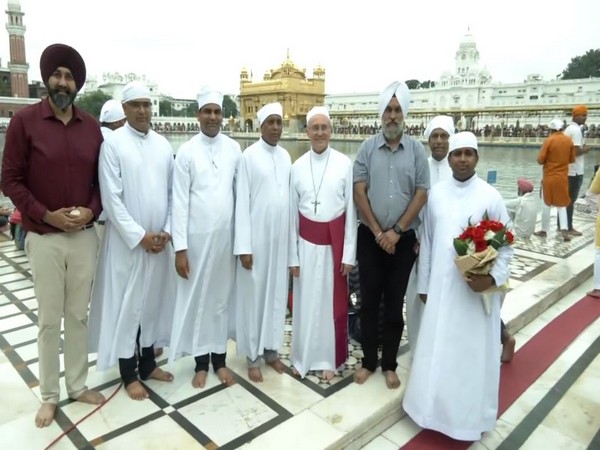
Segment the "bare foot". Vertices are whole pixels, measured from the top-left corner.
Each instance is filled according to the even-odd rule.
[[[148,377],[148,379],[154,379],[159,381],[172,382],[174,378],[174,376],[169,372],[163,370],[157,367],[151,372],[151,373]]]
[[[515,338],[510,334],[506,339],[502,346],[501,362],[506,363],[510,362],[513,358],[516,344]]]
[[[163,348],[156,348],[155,347],[154,352],[155,357],[160,357],[163,353]]]
[[[587,295],[596,298],[600,298],[600,289],[594,289],[591,291],[587,292]]]
[[[126,386],[126,390],[128,395],[131,399],[140,401],[149,398],[149,395],[139,380],[137,380]]]
[[[205,386],[206,382],[207,375],[207,371],[202,370],[198,372],[197,372],[193,378],[192,381],[192,386],[195,388],[202,388]]]
[[[57,406],[56,404],[48,403],[42,403],[36,415],[35,419],[35,423],[38,428],[43,428],[49,426],[53,422]]]
[[[286,368],[285,364],[278,358],[268,363],[268,365],[272,367],[277,373],[281,374],[285,372]]]
[[[389,370],[383,372],[384,376],[385,376],[386,386],[390,389],[398,389],[401,383],[395,371]]]
[[[571,238],[569,233],[565,230],[564,229],[561,233],[562,235],[563,241],[567,242],[571,241]]]
[[[364,384],[367,379],[374,373],[364,368],[360,368],[360,369],[356,371],[353,378],[356,383],[360,384]]]
[[[235,382],[233,376],[233,374],[230,369],[226,367],[222,367],[216,371],[217,376],[221,382],[222,383],[228,386],[232,386]]]
[[[104,396],[100,393],[96,391],[90,390],[86,390],[80,395],[75,399],[77,401],[90,404],[98,405],[102,403],[106,400]]]
[[[248,376],[251,381],[256,382],[262,382],[263,380],[262,373],[259,367],[254,367],[252,368],[248,368]]]
[[[322,373],[322,379],[328,381],[334,378],[336,374],[335,373],[334,371],[328,370],[323,370]]]
[[[533,235],[540,237],[545,237],[543,238],[547,237],[547,232],[545,231],[537,231],[533,233],[535,234]]]

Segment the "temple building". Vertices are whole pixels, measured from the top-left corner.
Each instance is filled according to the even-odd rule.
[[[21,9],[20,0],[8,0],[6,12],[7,18],[6,28],[8,32],[9,54],[9,62],[5,68],[0,60],[0,118],[11,118],[15,112],[28,105],[38,102],[41,94],[45,94],[45,89],[39,90],[39,82],[30,86],[28,82],[28,75],[29,65],[26,60],[25,43],[25,35],[26,27],[23,21],[24,13]]]
[[[291,60],[288,52],[285,61],[277,68],[265,72],[262,81],[253,82],[252,77],[244,67],[240,74],[240,91],[238,99],[240,107],[240,121],[245,131],[258,131],[259,125],[256,116],[259,109],[267,103],[278,102],[282,104],[284,117],[284,130],[291,132],[298,132],[303,130],[306,124],[306,115],[312,107],[324,105],[325,95],[325,69],[319,65],[314,69],[312,78],[306,78],[306,69],[300,69]]]
[[[117,100],[122,100],[122,91],[126,84],[132,81],[138,81],[146,85],[150,91],[150,99],[152,103],[152,116],[156,117],[160,116],[160,96],[157,84],[147,79],[145,75],[140,76],[134,73],[129,73],[123,74],[116,72],[102,74],[102,80],[99,82],[96,76],[89,76],[86,81],[84,86],[83,93],[99,90]]]
[[[552,118],[560,118],[569,121],[572,107],[578,104],[586,104],[590,110],[588,123],[600,123],[600,78],[561,80],[543,80],[539,74],[529,74],[522,83],[505,83],[492,82],[492,76],[486,68],[481,66],[475,38],[468,32],[463,38],[455,55],[455,72],[444,71],[434,87],[411,89],[411,106],[406,122],[408,126],[425,126],[434,115],[445,114],[453,116],[457,127],[462,130],[474,130],[489,125],[504,125],[535,126],[548,124]],[[378,113],[378,92],[326,95],[325,103],[330,112],[336,130],[363,129],[367,127],[377,128],[381,122]]]

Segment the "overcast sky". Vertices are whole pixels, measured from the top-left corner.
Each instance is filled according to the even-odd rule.
[[[157,82],[162,93],[182,98],[194,98],[201,85],[210,84],[228,94],[239,94],[239,72],[245,66],[259,82],[265,71],[280,66],[289,47],[291,59],[311,77],[314,66],[321,64],[326,69],[326,93],[375,92],[396,79],[438,80],[444,70],[454,71],[454,55],[468,28],[476,40],[482,66],[487,66],[495,82],[522,82],[530,72],[551,80],[564,69],[573,57],[600,46],[600,0],[555,1],[509,0],[498,2],[471,0],[432,0],[428,1],[374,0],[344,2],[329,0],[270,1],[264,0],[96,0],[20,0],[27,29],[25,36],[30,80],[40,80],[39,58],[44,48],[51,43],[61,42],[74,46],[85,59],[89,75],[96,75],[100,82],[103,72],[135,72]],[[0,49],[3,67],[8,60],[8,39],[6,34]],[[6,8],[7,0],[0,0]]]

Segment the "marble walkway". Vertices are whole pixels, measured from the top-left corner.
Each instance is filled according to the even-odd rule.
[[[95,369],[95,355],[90,355],[88,385],[102,391],[107,397],[117,391],[113,398],[54,445],[55,449],[91,448],[106,449],[235,449],[397,449],[404,445],[421,430],[400,409],[403,387],[394,391],[387,390],[380,374],[373,375],[363,387],[352,383],[351,376],[360,365],[361,345],[352,340],[345,370],[327,384],[313,374],[300,381],[289,372],[279,375],[269,369],[263,369],[264,382],[256,384],[248,381],[244,359],[235,356],[235,343],[229,344],[228,365],[234,370],[236,383],[228,388],[222,387],[212,373],[202,391],[192,388],[193,360],[185,358],[168,368],[176,375],[173,383],[147,382],[151,399],[141,402],[131,401],[120,387],[117,370],[99,373]],[[600,363],[599,350],[600,320],[596,320],[572,343],[550,367],[498,420],[496,428],[470,447],[476,449],[512,449],[508,439],[517,431],[525,449],[600,449]],[[61,399],[58,418],[49,428],[38,430],[32,421],[39,404],[37,340],[37,303],[34,295],[27,257],[9,241],[0,242],[0,397],[3,401],[0,410],[0,449],[44,449],[56,438],[93,410],[92,406]],[[521,347],[547,323],[582,298],[591,286],[594,221],[580,216],[575,225],[585,234],[565,244],[553,232],[546,240],[534,237],[528,242],[517,242],[512,266],[511,291],[507,294],[502,317],[517,337],[517,348]],[[577,364],[583,353],[595,352],[593,361],[565,387],[554,407],[543,417],[532,421],[530,412],[569,370]],[[410,365],[410,349],[404,339],[401,344],[398,373],[404,385]],[[280,350],[284,362],[288,362],[291,325],[287,324],[286,347]]]

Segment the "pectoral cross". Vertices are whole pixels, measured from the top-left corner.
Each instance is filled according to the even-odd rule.
[[[318,213],[317,212],[317,205],[318,205],[322,202],[318,202],[316,198],[315,201],[311,202],[314,206],[314,214]]]

